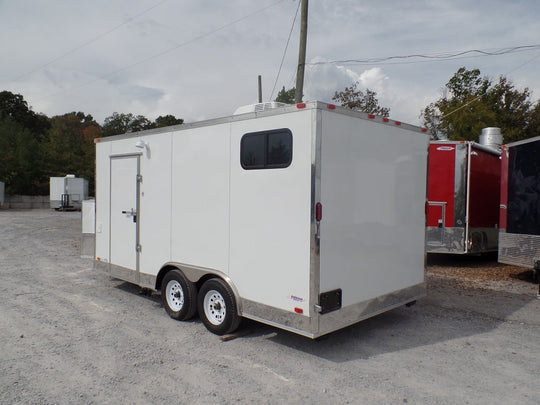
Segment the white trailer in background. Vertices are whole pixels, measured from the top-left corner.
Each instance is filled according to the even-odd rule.
[[[69,174],[64,177],[50,177],[50,207],[58,210],[81,209],[83,201],[88,198],[88,180],[81,178],[77,178],[74,174]]]
[[[243,316],[312,338],[316,338],[399,306],[410,303],[425,295],[424,268],[426,181],[428,137],[420,128],[318,102],[311,102],[266,111],[242,114],[220,119],[105,138],[96,140],[96,266],[116,277],[161,292],[164,307],[171,317],[181,320],[189,319],[198,311],[205,326],[215,334],[232,333]]]

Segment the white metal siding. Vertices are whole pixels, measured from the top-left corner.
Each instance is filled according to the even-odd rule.
[[[343,307],[387,294],[394,291],[424,282],[424,263],[426,168],[428,137],[422,134],[400,128],[351,117],[346,117],[324,112],[322,117],[321,200],[323,207],[323,217],[321,225],[321,292],[339,288],[343,289]]]
[[[172,175],[170,187],[172,191],[172,203],[170,215],[172,229],[171,240],[172,248],[171,261],[228,272],[229,202],[229,123],[175,132],[172,138]],[[170,214],[162,213],[164,217]]]
[[[148,148],[142,149],[143,153],[140,158],[140,171],[142,178],[140,185],[140,212],[138,216],[139,220],[140,243],[141,247],[139,267],[140,272],[152,275],[156,275],[161,265],[169,261],[171,256],[171,247],[170,238],[171,220],[170,216],[171,210],[171,133],[155,134],[150,137],[141,136],[141,140],[148,142]],[[131,143],[135,144],[138,139],[131,139]]]
[[[307,315],[309,307],[310,263],[311,151],[312,111],[304,111],[233,123],[231,127],[231,192],[230,275],[242,297],[263,304],[293,312],[295,307],[301,307]],[[291,165],[287,168],[273,169],[245,170],[240,165],[240,142],[243,135],[250,132],[276,129],[287,128],[292,132],[293,142],[293,156]]]

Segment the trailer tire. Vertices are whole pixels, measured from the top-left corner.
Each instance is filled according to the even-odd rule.
[[[189,281],[180,270],[175,269],[166,273],[162,282],[161,295],[163,306],[170,317],[176,320],[183,321],[191,319],[195,315],[197,308],[196,304],[197,296],[197,289],[194,283]]]
[[[238,314],[238,309],[234,294],[228,284],[218,278],[213,278],[206,281],[201,288],[198,297],[198,307],[200,318],[207,329],[211,332],[217,335],[223,335],[235,331],[240,324],[241,318]]]

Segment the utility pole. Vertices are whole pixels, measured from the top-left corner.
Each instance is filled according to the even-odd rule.
[[[295,94],[295,103],[299,103],[302,102],[303,93],[303,89],[305,66],[306,50],[307,36],[308,14],[308,0],[301,0],[301,24],[300,37],[299,54],[297,74]]]
[[[258,102],[261,103],[262,103],[262,77],[260,74],[258,77]]]

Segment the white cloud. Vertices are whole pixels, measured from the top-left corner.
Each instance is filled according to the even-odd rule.
[[[163,114],[172,114],[190,121],[231,114],[237,106],[257,101],[257,76],[262,74],[264,99],[269,99],[299,0],[281,2],[273,6],[275,0],[231,0],[227,2],[132,0],[80,2],[20,0],[16,2],[0,1],[0,36],[6,40],[0,42],[0,53],[8,63],[0,63],[0,90],[6,89],[23,95],[34,110],[51,116],[77,110],[92,114],[99,122],[116,111],[144,115],[151,119]],[[396,0],[369,4],[351,0],[310,2],[310,17],[308,29],[308,61],[318,62],[473,49],[496,49],[506,46],[540,43],[538,27],[540,4],[532,0],[480,2],[461,0],[454,2],[415,0],[406,3]],[[485,74],[495,78],[510,72],[509,78],[521,87],[530,87],[535,97],[540,96],[540,84],[537,73],[539,60],[524,64],[535,55],[532,51],[503,56],[460,59],[444,62],[358,65],[332,64],[308,65],[304,90],[306,98],[330,102],[333,94],[358,80],[365,87],[376,91],[381,104],[391,108],[391,117],[416,124],[421,109],[439,96],[440,89],[460,66],[477,67]],[[298,25],[297,21],[273,98],[282,87],[293,88],[298,54]],[[131,18],[156,4],[160,4],[137,18]],[[92,43],[78,47],[94,38]]]

